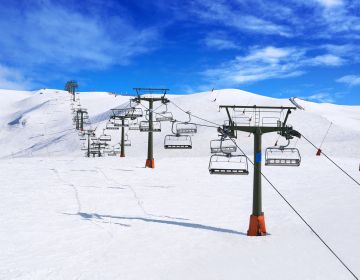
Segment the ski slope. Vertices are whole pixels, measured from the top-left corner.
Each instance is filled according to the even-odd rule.
[[[154,134],[155,169],[145,169],[147,134],[136,131],[128,131],[133,146],[126,148],[126,157],[84,158],[78,134],[73,127],[69,94],[60,90],[43,89],[35,92],[0,91],[0,167],[2,171],[0,178],[0,279],[231,279],[354,279],[351,275],[284,202],[267,182],[263,181],[263,205],[268,235],[261,237],[246,236],[252,204],[252,165],[248,176],[222,176],[210,175],[207,169],[210,154],[209,141],[218,137],[216,127],[198,127],[198,133],[192,138],[193,150],[173,151],[163,149],[164,136],[171,133],[171,124],[162,123],[162,132]],[[360,208],[360,188],[323,156],[316,157],[314,148],[301,138],[291,144],[301,151],[302,162],[300,167],[263,167],[263,172],[356,275],[360,276],[360,219],[356,218]],[[291,124],[318,146],[332,121],[333,124],[321,149],[359,182],[359,165],[360,107],[313,103],[296,99],[305,110],[297,110],[288,118]],[[223,124],[227,113],[218,110],[219,105],[255,105],[292,106],[289,100],[271,98],[242,91],[229,89],[188,95],[168,95],[172,102],[167,106],[176,119],[185,121],[189,118],[179,107],[216,124]],[[78,95],[81,105],[88,109],[92,126],[100,136],[110,109],[128,103],[130,96],[117,96],[104,92],[83,92]],[[253,157],[253,137],[241,132],[236,142],[249,157]],[[263,137],[263,148],[274,145],[278,134],[270,134]],[[113,131],[111,144],[119,143],[119,131]],[[212,124],[192,117],[191,121],[212,126]]]

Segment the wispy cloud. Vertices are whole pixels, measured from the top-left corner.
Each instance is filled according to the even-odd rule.
[[[244,12],[239,5],[231,5],[230,2],[222,0],[205,1],[195,0],[189,10],[195,16],[207,23],[216,23],[239,30],[246,32],[271,35],[278,35],[288,37],[292,36],[290,29],[286,26],[260,17],[250,13]]]
[[[341,0],[317,0],[315,1],[327,8],[332,8],[337,7],[343,5],[343,1]]]
[[[356,86],[360,85],[360,76],[352,75],[346,75],[336,80],[336,82],[348,84],[346,85],[350,86]]]
[[[330,94],[325,92],[326,93],[317,93],[309,96],[303,97],[301,98],[308,100],[317,102],[326,103],[333,103],[335,102],[335,98]]]
[[[331,54],[325,54],[323,55],[315,56],[309,60],[310,64],[318,65],[333,66],[339,66],[345,63],[346,60],[338,56]]]
[[[254,48],[247,55],[238,56],[234,59],[224,63],[218,67],[205,70],[203,74],[207,77],[213,78],[218,83],[227,86],[244,84],[257,81],[276,78],[286,78],[299,76],[305,73],[309,67],[333,67],[342,65],[346,59],[330,54],[317,55],[312,57],[308,54],[308,50],[304,48],[291,47],[285,48],[280,48],[272,46],[268,46],[263,48]]]
[[[241,48],[239,44],[233,40],[229,39],[227,35],[223,33],[219,32],[215,32],[215,33],[210,34],[205,38],[204,43],[208,48],[210,48],[220,50],[239,49]]]
[[[62,69],[73,70],[87,68],[104,68],[118,64],[126,64],[135,56],[150,51],[153,47],[158,35],[156,28],[137,28],[125,17],[119,17],[104,16],[97,10],[85,13],[70,5],[61,5],[54,1],[33,1],[21,9],[15,5],[3,6],[0,15],[0,27],[2,31],[0,38],[0,44],[2,51],[1,61],[13,62],[24,67],[32,67],[38,65],[54,65]]]
[[[3,89],[16,89],[21,90],[29,88],[32,84],[32,82],[24,77],[21,72],[15,69],[10,68],[0,64],[0,88]]]

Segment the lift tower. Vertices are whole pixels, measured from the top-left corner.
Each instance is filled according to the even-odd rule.
[[[68,81],[65,85],[65,90],[69,92],[69,93],[73,95],[73,101],[75,101],[75,94],[77,87],[78,89],[78,84],[75,80],[72,80]]]
[[[273,132],[275,132],[289,140],[295,137],[301,138],[301,134],[290,126],[286,125],[289,116],[292,110],[296,110],[296,107],[284,107],[262,106],[242,106],[220,105],[219,109],[225,109],[229,120],[222,128],[219,128],[219,132],[227,134],[231,138],[237,138],[237,131],[252,133],[254,136],[254,166],[253,189],[253,195],[252,214],[250,218],[249,228],[247,234],[250,236],[266,235],[266,231],[264,214],[262,210],[262,187],[261,183],[262,175],[261,171],[262,153],[262,134]],[[231,116],[229,109],[240,112],[245,116],[251,114],[250,121],[248,124],[240,121]],[[282,114],[285,110],[286,112],[283,122],[281,119]],[[277,117],[272,117],[270,116],[275,113]]]
[[[153,154],[153,133],[154,129],[153,122],[153,102],[160,102],[165,105],[171,101],[165,97],[169,89],[157,88],[134,88],[138,96],[131,100],[137,103],[141,103],[141,101],[149,102],[148,111],[148,120],[149,124],[148,129],[148,149],[147,158],[146,162],[145,167],[151,168],[155,168],[155,164]],[[152,94],[163,94],[159,97],[153,97]]]

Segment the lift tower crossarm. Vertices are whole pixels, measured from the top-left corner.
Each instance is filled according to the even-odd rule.
[[[262,211],[262,204],[261,167],[262,155],[261,146],[262,134],[276,132],[288,139],[301,136],[302,135],[291,127],[286,125],[287,120],[292,110],[296,110],[296,107],[272,106],[247,106],[225,105],[221,105],[218,109],[225,109],[229,120],[229,125],[225,125],[221,128],[219,128],[219,132],[226,132],[228,136],[236,138],[236,132],[241,131],[254,134],[254,167],[253,190],[253,198],[252,215],[250,216],[250,220],[248,234],[250,236],[265,235],[266,231],[264,215]],[[229,111],[229,109],[244,109],[244,113],[248,108],[251,111],[255,112],[255,120],[254,125],[237,125],[233,120]],[[264,125],[264,122],[260,123],[260,114],[266,112],[266,113],[279,111],[281,112],[284,110],[288,110],[282,123],[280,119],[277,123],[277,126],[271,125]]]

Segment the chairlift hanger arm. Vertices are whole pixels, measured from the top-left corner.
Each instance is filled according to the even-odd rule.
[[[283,123],[283,127],[287,126],[286,125],[287,120],[290,114],[291,114],[291,110],[289,109],[288,109]]]

